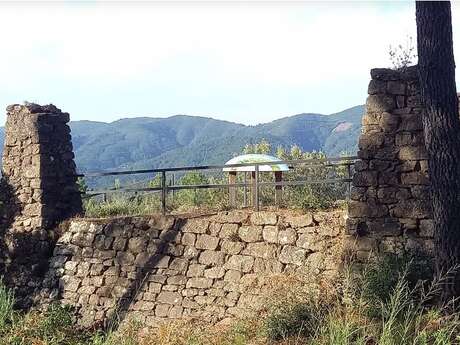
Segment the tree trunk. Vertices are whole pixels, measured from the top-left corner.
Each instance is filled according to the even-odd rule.
[[[416,9],[418,62],[418,69],[422,101],[427,109],[423,114],[423,123],[425,142],[428,155],[433,209],[436,265],[438,273],[444,273],[460,263],[460,125],[458,103],[455,80],[455,65],[453,51],[451,12],[450,2],[424,2],[416,1]],[[442,300],[446,301],[455,296],[460,296],[460,272],[455,272],[449,278],[443,289]]]

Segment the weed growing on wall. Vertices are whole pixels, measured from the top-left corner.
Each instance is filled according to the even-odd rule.
[[[395,46],[390,45],[388,53],[393,69],[400,71],[404,71],[406,68],[415,64],[417,60],[417,53],[416,48],[414,44],[412,36],[407,36],[405,41],[403,44],[399,44]]]

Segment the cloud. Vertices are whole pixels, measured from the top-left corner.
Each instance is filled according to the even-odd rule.
[[[2,72],[30,77],[41,73],[76,78],[136,79],[147,73],[153,76],[175,59],[183,56],[198,57],[224,71],[219,77],[239,80],[243,77],[263,82],[302,83],[349,73],[344,66],[351,70],[362,65],[382,61],[388,43],[403,35],[400,24],[407,20],[406,12],[394,17],[390,26],[387,16],[381,15],[371,8],[363,7],[357,9],[340,6],[336,10],[332,4],[322,10],[308,4],[252,4],[248,5],[220,4],[137,4],[133,5],[121,4],[75,5],[8,6],[0,12],[0,31],[6,33],[0,37],[1,47],[8,47],[0,57]]]
[[[333,112],[345,105],[344,96],[330,94],[343,87],[343,93],[353,102],[364,97],[363,90],[368,82],[370,68],[390,66],[387,48],[404,40],[407,35],[415,37],[415,9],[412,3],[329,3],[293,2],[234,3],[224,2],[120,3],[97,1],[89,3],[0,4],[0,44],[3,48],[0,57],[0,102],[20,101],[28,97],[45,101],[66,102],[60,105],[82,117],[101,114],[105,104],[111,103],[125,112],[135,102],[144,108],[137,107],[134,115],[183,112],[195,114],[221,114],[229,120],[247,119],[250,111],[257,115],[254,121],[259,122],[276,115],[270,109],[280,111],[279,116],[291,110]],[[283,90],[282,100],[288,102],[283,113],[281,101],[275,99],[276,90]],[[149,97],[161,94],[161,98],[149,103],[139,97]],[[319,99],[310,101],[317,108],[311,109],[306,103],[312,96]],[[364,85],[354,93],[349,88]],[[105,119],[119,115],[112,113]]]

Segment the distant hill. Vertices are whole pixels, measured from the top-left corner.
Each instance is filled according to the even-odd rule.
[[[364,112],[364,106],[357,106],[338,113],[329,115],[313,114],[303,114],[282,118],[268,123],[250,126],[203,117],[180,115],[164,118],[155,118],[143,117],[124,119],[109,123],[90,121],[75,121],[70,123],[77,166],[80,172],[111,169],[150,168],[206,164],[220,164],[240,153],[245,144],[257,142],[263,138],[267,139],[275,149],[279,144],[287,147],[296,144],[306,151],[321,150],[334,157],[344,151],[353,154],[357,151],[357,140],[361,127],[361,118]],[[0,127],[0,142],[3,143],[4,129]],[[0,150],[4,149],[2,144]]]

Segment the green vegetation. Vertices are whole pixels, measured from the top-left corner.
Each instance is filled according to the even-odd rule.
[[[0,345],[33,345],[37,344],[50,345],[90,345],[94,344],[95,335],[91,332],[75,326],[75,318],[70,307],[57,304],[51,304],[45,312],[41,313],[35,311],[23,314],[12,309],[13,295],[1,283],[0,288],[0,307],[1,311],[0,340]]]
[[[460,343],[460,314],[452,309],[450,305],[439,305],[435,302],[440,292],[440,287],[448,275],[421,280],[420,265],[424,265],[425,259],[418,256],[410,257],[386,256],[367,264],[363,272],[351,267],[345,268],[341,277],[332,285],[320,288],[310,285],[299,276],[283,275],[273,279],[274,288],[266,298],[265,312],[256,316],[243,318],[226,325],[211,325],[199,320],[180,320],[164,324],[157,328],[145,329],[142,324],[135,322],[125,323],[118,331],[106,332],[78,327],[71,307],[53,304],[45,311],[22,314],[13,310],[14,297],[8,289],[0,284],[0,344],[17,345],[143,345],[151,344],[164,345],[237,345],[264,344],[367,345],[371,344],[386,345],[451,345]]]
[[[343,182],[335,183],[323,183],[324,180],[345,178],[349,175],[345,166],[330,166],[326,161],[315,165],[305,164],[297,165],[289,171],[283,173],[283,181],[316,181],[312,184],[284,187],[283,198],[279,206],[294,209],[325,209],[337,206],[338,202],[346,200],[347,184]],[[161,211],[160,193],[135,193],[122,192],[109,194],[105,201],[94,199],[87,200],[85,204],[86,216],[93,217],[103,217],[121,215],[142,215],[155,213]],[[196,188],[175,191],[167,194],[167,208],[169,212],[188,212],[198,210],[204,211],[211,210],[225,210],[229,208],[228,189],[222,188],[203,189]],[[226,173],[219,172],[208,175],[199,172],[191,171],[183,175],[175,184],[187,186],[202,185],[224,184],[228,182]],[[275,154],[282,160],[304,160],[313,159],[323,161],[327,158],[323,152],[303,152],[299,146],[293,145],[289,150],[279,145]],[[275,195],[273,186],[261,186],[259,190],[259,201],[262,206],[275,206]],[[263,138],[260,142],[246,145],[242,153],[259,153],[266,154],[272,152],[272,145]],[[161,178],[159,174],[145,185],[152,188],[161,187]],[[273,182],[274,178],[273,173],[260,173],[260,182]],[[243,206],[244,192],[243,188],[237,188],[237,201]],[[244,173],[238,173],[237,182],[244,183]],[[79,184],[81,191],[86,187],[86,182],[80,178]],[[121,185],[120,181],[116,178],[114,190],[120,189]],[[247,193],[247,198],[250,198],[249,187]],[[247,177],[246,182],[250,182],[251,178]],[[172,182],[167,180],[167,184]]]
[[[148,215],[161,211],[161,203],[158,195],[148,195],[130,196],[114,194],[108,197],[107,201],[100,201],[93,199],[89,199],[84,201],[85,216],[90,217],[104,217],[117,216],[140,215]]]

